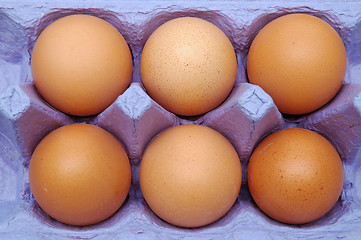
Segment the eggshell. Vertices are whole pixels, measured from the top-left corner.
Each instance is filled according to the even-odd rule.
[[[361,63],[360,46],[361,23],[360,19],[361,5],[354,1],[249,1],[245,2],[208,0],[196,1],[116,1],[112,0],[96,1],[60,1],[19,0],[15,1],[2,1],[0,15],[0,83],[0,238],[8,240],[29,239],[89,239],[104,240],[115,239],[190,239],[194,240],[215,239],[270,239],[274,240],[295,239],[359,239],[361,219],[361,137],[361,93],[360,89]],[[176,227],[159,219],[144,202],[138,180],[140,159],[144,146],[158,133],[173,124],[184,123],[186,118],[188,123],[204,124],[218,130],[230,140],[241,158],[243,175],[246,175],[248,158],[255,144],[281,124],[285,127],[298,127],[311,128],[327,137],[337,149],[343,161],[345,174],[344,185],[340,199],[326,215],[311,223],[296,226],[280,223],[268,217],[254,204],[244,181],[238,199],[224,217],[209,225],[195,229],[187,229]],[[120,140],[132,161],[132,181],[129,198],[120,210],[104,221],[90,226],[69,226],[49,217],[36,203],[31,194],[28,179],[29,154],[46,134],[60,126],[79,121],[100,125]],[[111,106],[97,116],[80,118],[69,116],[46,105],[33,89],[29,60],[35,41],[42,29],[60,17],[75,13],[92,14],[106,20],[118,29],[130,45],[134,61],[134,73],[131,81],[137,86],[128,88]],[[277,17],[294,12],[304,12],[320,17],[330,23],[342,37],[347,50],[349,65],[344,84],[335,98],[329,104],[306,116],[290,116],[280,115],[272,101],[262,89],[247,83],[245,68],[248,50],[255,35],[266,24]],[[194,16],[208,20],[221,28],[230,39],[236,51],[238,62],[237,84],[242,83],[239,87],[235,86],[227,102],[203,116],[188,118],[175,116],[159,106],[143,92],[139,69],[142,49],[151,32],[168,20],[184,16]]]
[[[128,46],[125,40],[119,31],[109,23],[97,17],[84,14],[73,14],[59,19],[51,24],[42,31],[35,44],[31,58],[31,69],[35,85],[42,96],[48,103],[57,109],[68,114],[82,116],[87,116],[97,114],[109,106],[129,86],[132,73],[132,57]]]
[[[59,128],[55,130],[48,135],[39,143],[32,156],[29,168],[29,181],[32,193],[40,207],[48,214],[52,217],[64,223],[75,225],[87,225],[97,223],[107,218],[117,211],[126,198],[130,187],[131,179],[131,173],[129,160],[122,146],[111,134],[97,126],[86,124],[71,124]]]
[[[140,184],[143,195],[150,208],[161,218],[170,223],[184,227],[199,227],[214,222],[225,214],[231,207],[235,201],[240,190],[242,177],[240,161],[236,151],[228,140],[216,131],[204,126],[191,124],[189,125],[182,125],[168,129],[156,137],[147,148],[142,159],[140,170]]]
[[[334,206],[340,195],[342,190],[344,177],[342,161],[334,147],[322,136],[312,131],[299,128],[289,128],[277,132],[270,135],[261,142],[256,148],[250,159],[248,170],[248,183],[251,194],[257,205],[269,216],[281,222],[293,224],[301,224],[310,222],[319,218],[325,214]]]
[[[152,98],[166,109],[176,114],[190,116],[203,114],[213,109],[222,103],[230,93],[235,82],[237,70],[237,61],[234,48],[226,35],[215,25],[205,20],[194,17],[181,17],[169,21],[157,28],[148,39],[143,49],[141,57],[141,73],[142,81],[148,93]]]
[[[288,14],[272,21],[262,28],[253,41],[249,50],[247,64],[247,72],[250,83],[261,86],[273,99],[278,108],[282,113],[291,114],[303,114],[311,112],[318,109],[327,103],[336,95],[342,84],[346,73],[347,61],[346,51],[342,40],[336,31],[328,23],[317,17],[307,14]]]

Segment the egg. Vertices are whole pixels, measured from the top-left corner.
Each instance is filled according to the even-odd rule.
[[[278,108],[280,112],[287,114],[305,114],[316,110],[328,103],[337,93],[342,85],[345,76],[347,64],[347,58],[345,48],[341,38],[333,27],[323,20],[317,17],[308,14],[296,13],[282,16],[272,21],[260,30],[254,39],[250,47],[247,60],[247,71],[249,82],[261,86],[264,91],[270,95]]]
[[[130,83],[132,72],[132,58],[130,50],[122,34],[112,25],[106,21],[94,16],[82,14],[76,14],[61,18],[52,23],[43,30],[36,41],[32,52],[31,61],[31,69],[34,83],[41,96],[53,107],[67,114],[79,116],[88,116],[100,113],[106,108],[114,102],[116,98],[126,90]]]
[[[140,167],[140,186],[145,200],[154,213],[167,222],[182,227],[199,227],[212,223],[221,217],[231,208],[238,196],[240,189],[242,177],[240,161],[236,152],[231,143],[222,135],[211,128],[199,125],[190,124],[176,126],[161,133],[149,144],[143,156]]]
[[[230,41],[223,31],[213,24],[205,20],[194,17],[180,17],[169,21],[163,24],[155,30],[147,40],[142,52],[140,66],[142,82],[148,94],[165,109],[179,115],[189,116],[201,115],[219,106],[227,97],[232,89],[235,82],[237,70],[237,61],[235,51]]]
[[[250,192],[255,202],[261,210],[273,219],[290,224],[304,224],[315,220],[323,216],[335,205],[342,191],[344,175],[342,162],[336,150],[331,143],[322,136],[313,131],[300,128],[290,128],[275,132],[261,141],[254,151],[249,162],[247,178]]]
[[[31,158],[29,168],[29,182],[32,193],[36,201],[39,205],[48,215],[61,222],[73,225],[88,225],[97,223],[109,217],[117,211],[126,199],[130,187],[131,179],[131,170],[128,157],[123,147],[112,135],[102,128],[93,125],[80,123],[76,123],[61,127],[53,131],[44,138],[37,146]]]

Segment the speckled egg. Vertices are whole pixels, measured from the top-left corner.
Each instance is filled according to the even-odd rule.
[[[325,214],[334,206],[338,199],[342,190],[344,177],[342,161],[336,150],[331,143],[322,136],[315,132],[309,130],[298,128],[289,128],[274,133],[265,138],[255,149],[249,161],[248,174],[248,183],[251,194],[254,200],[261,210],[271,217],[282,222],[292,224],[301,224],[310,222],[319,218]]]
[[[234,49],[230,41],[223,31],[213,24],[205,20],[194,17],[181,17],[169,21],[157,28],[151,35],[144,46],[141,57],[141,73],[142,81],[149,95],[157,102],[167,110],[180,115],[191,116],[203,114],[213,109],[222,103],[229,94],[233,87],[235,81],[237,70],[237,61]]]

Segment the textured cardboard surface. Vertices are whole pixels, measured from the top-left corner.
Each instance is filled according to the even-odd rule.
[[[361,239],[361,151],[361,50],[361,1],[219,1],[213,0],[191,1],[47,1],[0,1],[0,239],[221,239],[303,239],[333,238]],[[234,145],[240,156],[243,169],[243,185],[237,201],[228,213],[215,223],[196,229],[178,228],[162,221],[154,215],[143,200],[139,186],[138,172],[142,153],[151,139],[166,128],[185,123],[202,124],[213,128],[225,135]],[[133,177],[129,198],[112,217],[98,224],[84,227],[76,227],[63,224],[49,217],[38,207],[31,194],[27,178],[30,155],[39,141],[48,133],[58,127],[73,122],[87,122],[103,127],[116,136],[126,149],[131,159]],[[29,61],[34,43],[41,30],[57,18],[74,13],[84,13],[96,15],[112,23],[125,37],[133,53],[134,68],[131,86],[108,108],[97,116],[81,118],[68,116],[47,105],[37,93],[32,82]],[[329,22],[339,33],[345,44],[348,56],[348,68],[344,84],[336,97],[328,104],[315,112],[302,116],[284,116],[279,113],[271,98],[259,87],[247,83],[245,67],[248,49],[253,38],[262,26],[278,16],[293,12],[304,12],[316,15]],[[179,117],[165,110],[151,99],[142,88],[139,67],[141,50],[149,35],[163,22],[179,16],[197,16],[213,22],[225,32],[234,46],[238,60],[238,73],[235,86],[229,97],[221,106],[202,116],[190,118]],[[295,226],[283,224],[270,219],[259,210],[250,197],[245,179],[248,159],[255,145],[265,136],[274,131],[287,127],[302,127],[314,130],[328,138],[340,153],[344,164],[345,174],[344,188],[340,199],[331,211],[320,219],[308,224]]]

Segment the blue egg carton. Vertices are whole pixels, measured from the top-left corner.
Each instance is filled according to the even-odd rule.
[[[176,1],[122,1],[118,0],[54,1],[19,0],[15,1],[0,1],[0,239],[96,239],[270,239],[361,239],[361,25],[361,1],[246,1],[228,0]],[[142,196],[139,185],[139,165],[145,148],[152,138],[169,127],[188,123],[200,124],[214,128],[229,139],[239,154],[242,165],[243,177],[242,187],[237,200],[225,216],[213,223],[203,227],[191,229],[176,227],[161,220],[149,209]],[[31,193],[28,180],[28,167],[32,152],[43,137],[57,127],[76,122],[84,122],[100,126],[113,134],[124,146],[129,156],[132,168],[132,183],[128,198],[113,216],[97,224],[82,227],[63,224],[49,217],[37,204]],[[133,74],[130,86],[115,102],[100,114],[90,117],[75,117],[59,112],[47,104],[38,94],[32,80],[30,65],[30,58],[35,41],[44,28],[58,18],[75,13],[91,14],[107,20],[121,32],[129,45],[133,56]],[[280,113],[270,97],[259,87],[248,83],[246,72],[247,53],[254,37],[265,24],[282,15],[298,12],[307,13],[322,18],[334,27],[344,42],[348,57],[347,74],[338,95],[318,111],[300,116],[285,116]],[[212,22],[225,32],[232,43],[237,54],[238,70],[235,86],[226,101],[215,109],[201,116],[188,118],[179,116],[167,111],[151,99],[142,86],[139,66],[142,48],[150,35],[159,25],[171,19],[183,16],[196,16]],[[298,225],[283,224],[270,218],[259,209],[251,198],[246,181],[248,161],[253,149],[262,138],[275,131],[289,127],[300,127],[317,131],[328,139],[338,151],[342,159],[345,173],[344,186],[338,202],[325,216],[308,224]]]

